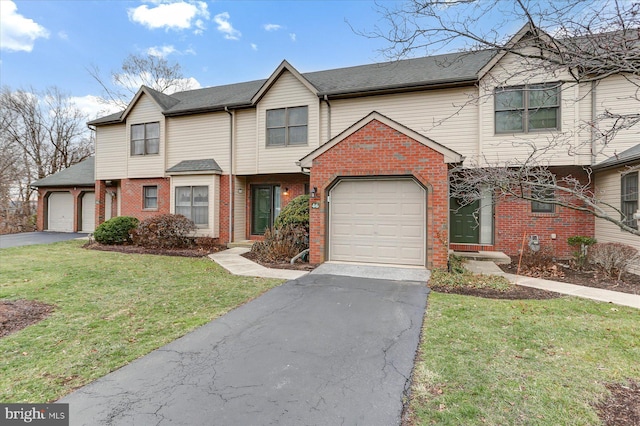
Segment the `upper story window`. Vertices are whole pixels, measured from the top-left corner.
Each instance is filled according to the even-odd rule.
[[[267,110],[266,114],[266,146],[308,145],[308,106],[296,107]]]
[[[131,155],[140,155],[159,154],[159,146],[160,126],[158,121],[153,123],[137,124],[131,126]]]
[[[638,176],[638,172],[634,172],[623,175],[621,179],[621,205],[622,221],[628,226],[634,229],[638,229],[638,224],[637,220],[633,218],[634,213],[638,210],[639,193]]]
[[[495,90],[495,133],[524,133],[548,130],[558,130],[560,125],[560,83],[540,84],[499,88]]]

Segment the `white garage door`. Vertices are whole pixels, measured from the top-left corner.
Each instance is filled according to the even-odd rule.
[[[82,232],[93,232],[95,229],[95,192],[88,192],[83,195],[82,200]]]
[[[425,265],[426,220],[426,191],[412,179],[373,179],[369,180],[342,180],[330,191],[329,244],[329,260],[338,261],[414,265]]]
[[[73,220],[74,216],[73,211],[73,202],[74,202],[72,194],[68,192],[57,192],[50,194],[48,200],[48,230],[62,232],[73,232]]]

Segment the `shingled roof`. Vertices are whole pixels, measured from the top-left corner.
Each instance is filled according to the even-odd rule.
[[[597,164],[592,167],[596,170],[601,170],[630,164],[637,161],[640,162],[640,143]]]
[[[301,74],[317,91],[318,96],[322,97],[326,95],[331,97],[348,96],[412,89],[449,84],[477,82],[479,72],[496,53],[492,49],[475,52],[463,52],[343,68]],[[180,92],[169,95],[163,94],[147,87],[142,88],[151,95],[167,116],[252,106],[252,99],[268,80],[264,79],[252,81]],[[88,125],[101,125],[122,122],[123,111],[90,121]]]
[[[95,164],[95,157],[90,157],[83,161],[42,179],[36,181],[31,184],[31,186],[38,187],[51,187],[84,186],[95,186],[95,180],[94,174]]]

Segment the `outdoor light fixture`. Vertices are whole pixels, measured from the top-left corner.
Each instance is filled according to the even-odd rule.
[[[317,194],[317,187],[314,186],[311,191],[310,193],[310,197],[313,198],[315,198]]]
[[[289,194],[289,188],[287,187],[285,187],[285,189],[283,193],[283,195],[288,196]]]

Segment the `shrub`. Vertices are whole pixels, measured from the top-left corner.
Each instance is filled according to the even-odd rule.
[[[640,257],[637,250],[631,246],[620,243],[596,243],[589,249],[589,261],[609,277],[613,279],[620,280],[623,273],[627,271],[628,267],[636,262],[640,261]]]
[[[597,242],[595,238],[584,236],[573,236],[568,238],[568,244],[577,249],[572,253],[573,257],[573,262],[576,268],[580,270],[584,269],[587,263],[588,251],[589,246],[593,245]]]
[[[464,266],[464,258],[460,256],[454,254],[450,254],[448,261],[448,271],[451,273],[462,274],[467,270]]]
[[[208,251],[214,251],[220,248],[221,246],[218,238],[209,237],[205,236],[203,237],[199,237],[195,238],[195,245],[200,249]]]
[[[284,225],[278,229],[266,229],[263,241],[259,241],[253,244],[252,250],[262,262],[276,262],[287,261],[309,247],[308,240],[308,232],[303,226],[299,226],[291,225]]]
[[[193,233],[196,229],[194,222],[182,215],[162,214],[143,220],[139,225],[134,235],[134,242],[138,245],[148,248],[186,248],[193,245]]]
[[[95,239],[98,243],[112,245],[130,243],[132,242],[132,233],[138,225],[139,221],[137,218],[128,216],[119,216],[108,220],[99,225],[94,232],[93,235]]]
[[[509,290],[513,285],[503,276],[494,275],[474,274],[467,270],[461,273],[450,273],[437,269],[433,269],[429,282],[429,286],[433,288],[446,288],[450,289],[461,288],[490,289],[501,291]]]
[[[275,230],[287,225],[302,226],[307,230],[309,229],[309,195],[301,195],[290,201],[282,210],[275,220],[274,225]]]

